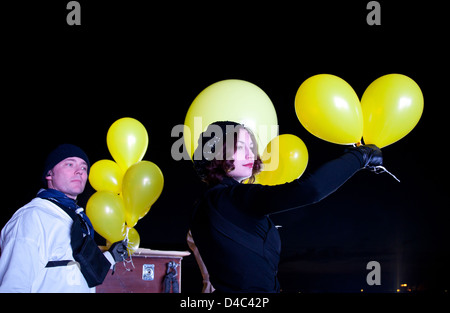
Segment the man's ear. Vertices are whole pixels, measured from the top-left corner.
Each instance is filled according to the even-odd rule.
[[[49,171],[46,176],[45,178],[47,182],[47,188],[51,188],[52,187],[51,183],[52,185],[52,178],[53,174],[52,170],[49,170]]]

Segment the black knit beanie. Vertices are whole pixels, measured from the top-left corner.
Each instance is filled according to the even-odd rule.
[[[70,157],[78,157],[84,160],[87,163],[88,169],[87,171],[89,175],[90,163],[88,158],[86,154],[82,149],[77,146],[70,144],[62,144],[55,149],[48,155],[44,166],[44,170],[42,176],[42,181],[46,187],[47,182],[46,177],[49,171],[53,169],[55,165],[56,165],[63,160]]]

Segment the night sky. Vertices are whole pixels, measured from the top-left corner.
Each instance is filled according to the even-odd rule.
[[[400,184],[388,175],[360,171],[335,193],[316,205],[271,216],[280,229],[283,245],[279,276],[283,291],[292,292],[392,292],[405,282],[414,290],[442,293],[450,287],[450,254],[447,179],[450,173],[447,163],[448,105],[448,58],[443,10],[431,5],[381,1],[381,26],[370,26],[365,22],[368,12],[365,1],[353,2],[332,1],[313,4],[263,4],[243,5],[239,2],[220,2],[214,5],[195,3],[142,4],[136,1],[80,1],[82,26],[67,26],[65,3],[21,3],[6,6],[2,29],[2,115],[1,132],[3,136],[2,158],[5,182],[0,227],[4,225],[16,210],[31,200],[40,188],[40,177],[44,160],[49,151],[61,143],[76,143],[87,152],[92,163],[101,159],[111,159],[106,143],[106,134],[110,125],[121,117],[133,117],[143,123],[149,135],[149,145],[144,159],[156,163],[162,170],[165,181],[163,192],[150,211],[136,226],[141,238],[141,248],[188,250],[185,240],[192,206],[204,188],[194,172],[191,161],[173,161],[170,148],[178,138],[171,138],[171,128],[183,122],[190,104],[203,89],[220,80],[241,79],[254,83],[268,94],[277,112],[280,134],[295,134],[305,142],[309,152],[308,172],[341,154],[346,147],[319,140],[304,129],[295,115],[294,98],[300,84],[310,76],[326,73],[341,77],[352,86],[360,98],[371,82],[384,74],[399,73],[411,77],[420,86],[424,96],[424,112],[417,127],[402,140],[383,149],[385,167],[400,179]],[[191,255],[183,261],[183,291],[201,291],[201,278],[194,259]],[[381,264],[381,286],[366,285],[367,263],[373,260]],[[89,186],[78,201],[83,206],[94,191]]]

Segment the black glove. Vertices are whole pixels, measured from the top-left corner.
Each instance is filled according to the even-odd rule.
[[[116,263],[122,261],[126,260],[129,257],[127,249],[127,240],[117,242],[113,243],[108,251],[110,252]]]
[[[377,166],[382,166],[383,162],[383,158],[381,150],[375,145],[370,144],[368,145],[362,145],[358,147],[349,149],[349,152],[353,153],[358,156],[362,163],[362,168],[368,169],[374,171]]]

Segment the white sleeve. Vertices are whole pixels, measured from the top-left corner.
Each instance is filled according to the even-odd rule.
[[[113,257],[109,251],[107,251],[103,253],[106,258],[111,264],[110,270],[111,268],[112,270],[115,264],[115,261]]]
[[[1,244],[2,254],[0,260],[0,292],[31,292],[32,285],[38,272],[46,265],[42,263],[39,251],[39,238],[31,235],[36,227],[36,221],[34,221],[33,214],[26,214],[8,224],[2,232]]]

